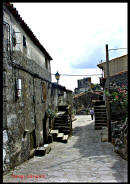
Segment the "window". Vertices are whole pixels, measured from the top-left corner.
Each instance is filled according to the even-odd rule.
[[[14,29],[13,28],[12,39],[12,43],[15,48],[16,45],[16,37]]]
[[[48,61],[46,57],[45,59],[45,66],[47,70],[48,68]]]
[[[44,82],[42,82],[42,101],[46,101],[47,97],[47,92],[46,83]]]
[[[24,35],[23,37],[23,47],[27,48],[26,47],[26,39]]]

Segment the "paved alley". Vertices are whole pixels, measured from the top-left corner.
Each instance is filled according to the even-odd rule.
[[[94,130],[94,121],[92,121],[90,115],[80,115],[75,117],[77,120],[73,122],[73,135],[69,138],[68,143],[64,143],[56,142],[51,143],[51,147],[52,149],[50,153],[42,157],[38,157],[36,156],[24,163],[17,167],[7,175],[3,176],[3,182],[63,182],[127,182],[127,161],[122,159],[120,156],[113,151],[113,144],[106,142],[101,142],[100,130]]]

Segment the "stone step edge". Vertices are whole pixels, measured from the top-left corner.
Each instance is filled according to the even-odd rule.
[[[69,135],[64,135],[63,140],[62,138],[62,142],[63,142],[67,143],[69,138]]]

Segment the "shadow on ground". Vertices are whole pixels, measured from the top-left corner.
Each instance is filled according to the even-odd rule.
[[[104,177],[104,175],[108,175],[109,171],[110,169],[110,171],[116,180],[116,181],[123,182],[127,182],[127,174],[126,161],[124,160],[118,155],[113,151],[113,146],[111,143],[105,142],[101,142],[101,138],[100,133],[102,131],[96,130],[94,128],[94,123],[89,116],[78,116],[77,121],[73,122],[73,131],[72,136],[67,144],[62,143],[58,142],[59,143],[54,144],[55,146],[50,153],[50,154],[45,155],[45,157],[36,157],[21,166],[22,170],[24,173],[28,173],[32,171],[35,172],[39,172],[37,173],[43,172],[47,175],[49,171],[51,174],[54,172],[61,174],[65,171],[70,175],[74,172],[79,170],[80,164],[82,164],[82,171],[85,175],[87,169],[90,168],[91,172],[97,172]],[[33,169],[36,168],[38,169]]]
[[[102,163],[102,167],[105,170],[106,167],[109,167],[112,171],[113,176],[118,180],[121,175],[123,176],[123,172],[124,174],[124,181],[126,181],[126,174],[125,174],[127,169],[126,166],[126,161],[121,158],[118,154],[114,152],[113,146],[111,143],[107,142],[101,142],[101,130],[95,130],[94,127],[94,121],[95,120],[91,121],[87,119],[88,121],[87,125],[82,126],[84,125],[82,123],[81,126],[79,121],[79,126],[77,126],[74,128],[73,129],[73,136],[78,137],[77,141],[76,142],[73,146],[75,148],[79,150],[82,159],[87,157],[88,159],[93,161],[93,163]]]

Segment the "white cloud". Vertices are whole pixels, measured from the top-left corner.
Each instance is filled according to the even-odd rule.
[[[86,75],[89,71],[92,74],[98,73],[101,71],[96,66],[99,61],[105,59],[105,44],[108,44],[109,48],[116,48],[127,47],[127,3],[13,3],[16,8],[19,12],[21,16],[28,25],[44,47],[49,52],[53,59],[52,64],[52,73],[56,73],[57,69],[59,73],[78,74],[82,74]],[[77,85],[77,77],[64,77],[62,76],[60,80],[60,84],[70,89],[74,89]],[[110,53],[110,57],[117,57],[126,53],[126,50],[121,50],[117,52]],[[76,65],[82,67],[85,69],[76,69]],[[96,81],[96,77],[92,79]],[[52,78],[55,82],[54,76]],[[93,67],[95,63],[95,69]],[[89,69],[92,67],[94,69]]]

